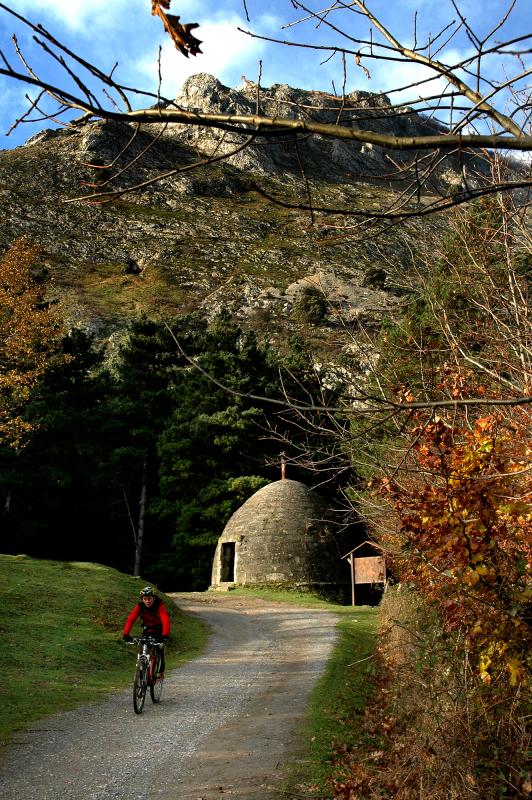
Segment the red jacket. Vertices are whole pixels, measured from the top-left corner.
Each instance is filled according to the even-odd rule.
[[[169,636],[170,632],[170,620],[166,608],[157,596],[151,608],[146,607],[142,601],[136,605],[129,615],[124,626],[123,635],[129,635],[132,628],[139,615],[148,635]]]

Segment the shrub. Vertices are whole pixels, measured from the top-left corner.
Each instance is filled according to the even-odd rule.
[[[467,640],[460,631],[446,632],[440,623],[435,608],[412,589],[399,584],[385,593],[380,609],[381,624],[379,653],[382,675],[380,698],[367,715],[367,724],[382,734],[383,747],[376,753],[370,753],[363,768],[360,761],[353,765],[353,783],[347,784],[350,793],[336,795],[348,799],[393,796],[395,800],[449,800],[467,797],[482,800],[527,796],[529,785],[525,770],[527,743],[524,686],[511,687],[506,679],[486,684],[479,682],[470,661]]]
[[[302,321],[314,325],[319,325],[324,321],[328,308],[326,299],[322,291],[315,287],[311,286],[304,287],[298,300],[295,306],[295,315]]]

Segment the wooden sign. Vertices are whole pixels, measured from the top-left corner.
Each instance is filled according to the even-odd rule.
[[[352,598],[352,605],[355,606],[355,584],[365,584],[386,583],[386,568],[384,556],[355,557],[354,553],[362,547],[368,544],[374,551],[380,548],[374,543],[366,540],[341,558],[346,559],[350,566]]]
[[[383,556],[375,556],[373,557],[358,557],[354,558],[354,576],[356,584],[364,584],[385,583],[385,564]]]

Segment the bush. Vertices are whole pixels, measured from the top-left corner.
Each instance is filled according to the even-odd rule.
[[[304,287],[298,300],[295,306],[295,315],[303,322],[314,325],[319,325],[324,321],[328,308],[326,299],[322,291],[315,287],[311,286]]]
[[[433,800],[468,797],[489,800],[512,797],[525,797],[529,786],[525,770],[526,758],[525,693],[523,685],[512,687],[503,679],[487,684],[481,682],[470,660],[468,643],[460,631],[446,633],[441,626],[435,609],[410,588],[399,585],[386,592],[380,607],[381,625],[379,654],[385,678],[381,698],[380,718],[385,721],[389,751],[383,761],[384,767],[371,777],[370,783],[392,793],[397,800],[415,797]]]

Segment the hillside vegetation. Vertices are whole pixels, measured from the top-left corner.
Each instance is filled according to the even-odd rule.
[[[111,568],[93,563],[36,560],[23,555],[13,556],[0,555],[0,577],[4,607],[1,631],[4,653],[2,699],[0,706],[0,740],[5,741],[34,721],[56,712],[73,708],[81,703],[102,700],[108,693],[123,689],[133,681],[136,650],[121,643],[121,632],[126,617],[136,601],[142,581],[123,574]],[[200,653],[206,639],[206,631],[200,623],[182,614],[169,599],[167,605],[172,623],[172,637],[166,648],[168,669]]]
[[[318,226],[311,226],[308,212],[271,203],[252,188],[255,180],[271,194],[297,206],[307,195],[293,141],[284,141],[278,146],[255,144],[238,157],[194,169],[104,204],[81,201],[91,184],[117,172],[110,185],[114,189],[126,188],[178,165],[185,168],[197,160],[197,147],[207,152],[221,144],[208,133],[192,140],[179,125],[158,139],[157,125],[146,128],[125,154],[121,154],[132,134],[132,125],[96,121],[82,127],[41,133],[22,147],[0,153],[0,251],[24,234],[42,251],[42,264],[54,281],[49,293],[69,326],[78,326],[103,338],[121,331],[141,313],[160,320],[201,308],[208,314],[226,305],[242,324],[278,341],[300,327],[293,314],[302,285],[328,288],[327,324],[311,328],[312,339],[327,352],[337,352],[348,340],[338,319],[338,311],[371,327],[397,304],[396,281],[371,286],[371,275],[400,251],[406,260],[416,243],[440,229],[442,224],[412,219],[400,233],[386,227],[378,236],[336,237],[337,216],[324,214]],[[332,159],[330,143],[320,138],[300,145],[315,203],[334,208],[352,207],[372,211],[393,202],[398,188],[386,179],[390,166],[384,159],[344,144]],[[214,112],[223,98],[234,103],[242,94],[220,84],[214,77],[201,74],[187,80],[188,103],[196,92]],[[433,124],[418,115],[396,118],[386,104],[384,122],[378,115],[374,125],[393,129],[432,130]],[[292,89],[294,101],[329,104],[329,96]],[[332,111],[317,109],[318,116],[329,119]],[[116,166],[108,171],[96,166],[111,163]],[[360,103],[371,108],[371,94]],[[135,165],[121,173],[131,157]]]

